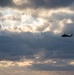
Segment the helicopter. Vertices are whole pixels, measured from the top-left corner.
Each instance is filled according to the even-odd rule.
[[[61,37],[72,37],[73,35],[73,33],[69,35],[69,34],[64,33]]]

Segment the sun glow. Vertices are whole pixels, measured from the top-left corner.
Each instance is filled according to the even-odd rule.
[[[32,60],[28,60],[26,61],[0,61],[0,67],[8,67],[12,66],[13,67],[17,65],[18,67],[22,67],[25,66],[23,67],[30,66],[31,66],[33,62]]]

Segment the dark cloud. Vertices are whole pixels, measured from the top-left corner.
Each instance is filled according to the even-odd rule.
[[[31,2],[33,3],[35,7],[40,7],[53,8],[65,7],[73,3],[74,1],[72,0],[62,1],[64,0],[32,0]]]
[[[42,51],[44,52],[44,56],[43,59],[56,58],[65,59],[74,58],[74,42],[73,37],[69,38],[62,38],[61,35],[54,35],[54,34],[50,32],[46,32],[39,34],[34,34],[30,32],[26,32],[24,33],[16,34],[15,32],[14,36],[8,36],[3,33],[2,34],[4,35],[0,36],[0,60],[19,60],[23,57],[21,56],[25,56],[28,60],[28,58],[34,59],[35,58],[34,55]]]
[[[15,37],[5,36],[0,36],[0,50],[1,48],[0,52],[1,56],[0,54],[0,60],[21,60],[19,59],[23,56],[26,56],[27,58],[30,57],[31,58],[34,53],[33,49],[34,51],[34,49],[27,45],[28,44],[24,43],[29,41],[27,39],[23,39],[13,36]]]
[[[65,1],[61,0],[27,0],[27,2],[20,5],[16,5],[13,1],[14,0],[0,0],[0,4],[2,7],[9,6],[20,8],[22,9],[23,7],[23,9],[26,8],[53,8],[66,7],[70,5],[74,2],[74,0],[69,0]]]
[[[28,2],[21,5],[16,5],[17,7],[22,9],[23,8],[44,8],[51,9],[58,8],[67,7],[71,5],[74,1],[74,0],[69,0],[65,1],[59,0],[28,0]]]
[[[10,33],[9,35],[5,33],[9,33],[6,31],[1,31],[0,36],[0,58],[1,62],[2,60],[17,61],[18,61],[24,58],[22,57],[25,57],[25,59],[31,59],[29,60],[33,59],[34,62],[33,62],[32,66],[26,67],[32,70],[49,71],[49,70],[52,71],[70,71],[74,70],[74,66],[73,66],[69,63],[71,58],[73,61],[74,57],[74,39],[73,37],[69,38],[62,38],[60,33],[59,35],[57,34],[55,34],[51,32],[35,33],[27,32],[23,32],[16,34],[18,33],[13,33],[9,32]],[[46,63],[42,62],[47,60],[52,60],[52,62],[52,63],[50,62]],[[37,56],[40,58],[36,59],[36,57]],[[65,27],[66,30],[67,30],[66,28],[68,28],[68,26]],[[59,59],[61,60],[56,60]],[[53,60],[51,59],[55,59]]]
[[[11,0],[0,0],[0,6],[3,7],[9,6],[13,6],[13,1]]]

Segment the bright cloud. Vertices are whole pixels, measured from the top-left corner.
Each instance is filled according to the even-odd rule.
[[[28,31],[33,32],[41,32],[50,31],[56,33],[61,33],[65,25],[66,24],[73,23],[73,16],[71,15],[74,15],[73,12],[72,12],[68,9],[66,10],[71,12],[67,12],[64,10],[60,9],[54,12],[54,10],[50,10],[49,12],[49,9],[47,13],[47,10],[43,10],[42,10],[38,12],[36,11],[37,14],[34,13],[36,12],[31,12],[35,10],[31,10],[29,11],[25,10],[26,11],[28,12],[24,12],[24,11],[24,9],[21,13],[19,10],[15,10],[8,8],[8,10],[2,9],[1,10],[1,14],[0,21],[2,30],[6,30],[5,29],[9,31],[16,32],[16,31],[19,32],[23,31],[26,32]],[[39,15],[37,17],[33,16],[35,15]],[[44,12],[46,11],[46,13]],[[41,13],[43,14],[40,14]]]

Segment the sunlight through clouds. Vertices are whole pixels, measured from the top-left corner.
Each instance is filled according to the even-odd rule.
[[[70,34],[74,34],[74,0],[52,0],[0,0],[0,75],[67,75],[73,75],[74,73],[70,71],[74,71],[74,36],[73,36],[69,38],[64,38],[60,36],[64,34],[65,33]]]
[[[24,67],[31,66],[33,62],[34,61],[28,60],[26,61],[18,61],[20,62],[16,61],[0,61],[0,67],[13,67],[17,66],[20,67]]]
[[[48,10],[48,13],[47,10],[41,10],[40,12],[38,8],[38,12],[39,11],[38,13],[36,9],[35,11],[37,12],[37,14],[34,12],[31,12],[35,10],[30,10],[30,14],[29,11],[25,10],[27,12],[24,12],[24,10],[20,12],[20,11],[15,9],[15,10],[8,8],[8,10],[5,10],[5,7],[4,9],[0,9],[1,13],[1,15],[0,19],[1,25],[4,31],[4,29],[5,29],[9,31],[16,32],[23,32],[21,31],[28,32],[26,31],[33,32],[41,32],[45,31],[43,32],[50,31],[56,33],[54,34],[61,33],[63,28],[64,28],[65,23],[73,23],[73,18],[72,17],[70,18],[69,16],[69,19],[66,15],[67,14],[73,15],[73,11],[72,13],[68,8],[67,10],[71,12],[66,12],[63,8],[62,10],[60,9],[56,11],[52,10]],[[39,15],[37,17],[33,16],[35,15]],[[66,16],[66,18],[64,17]]]

